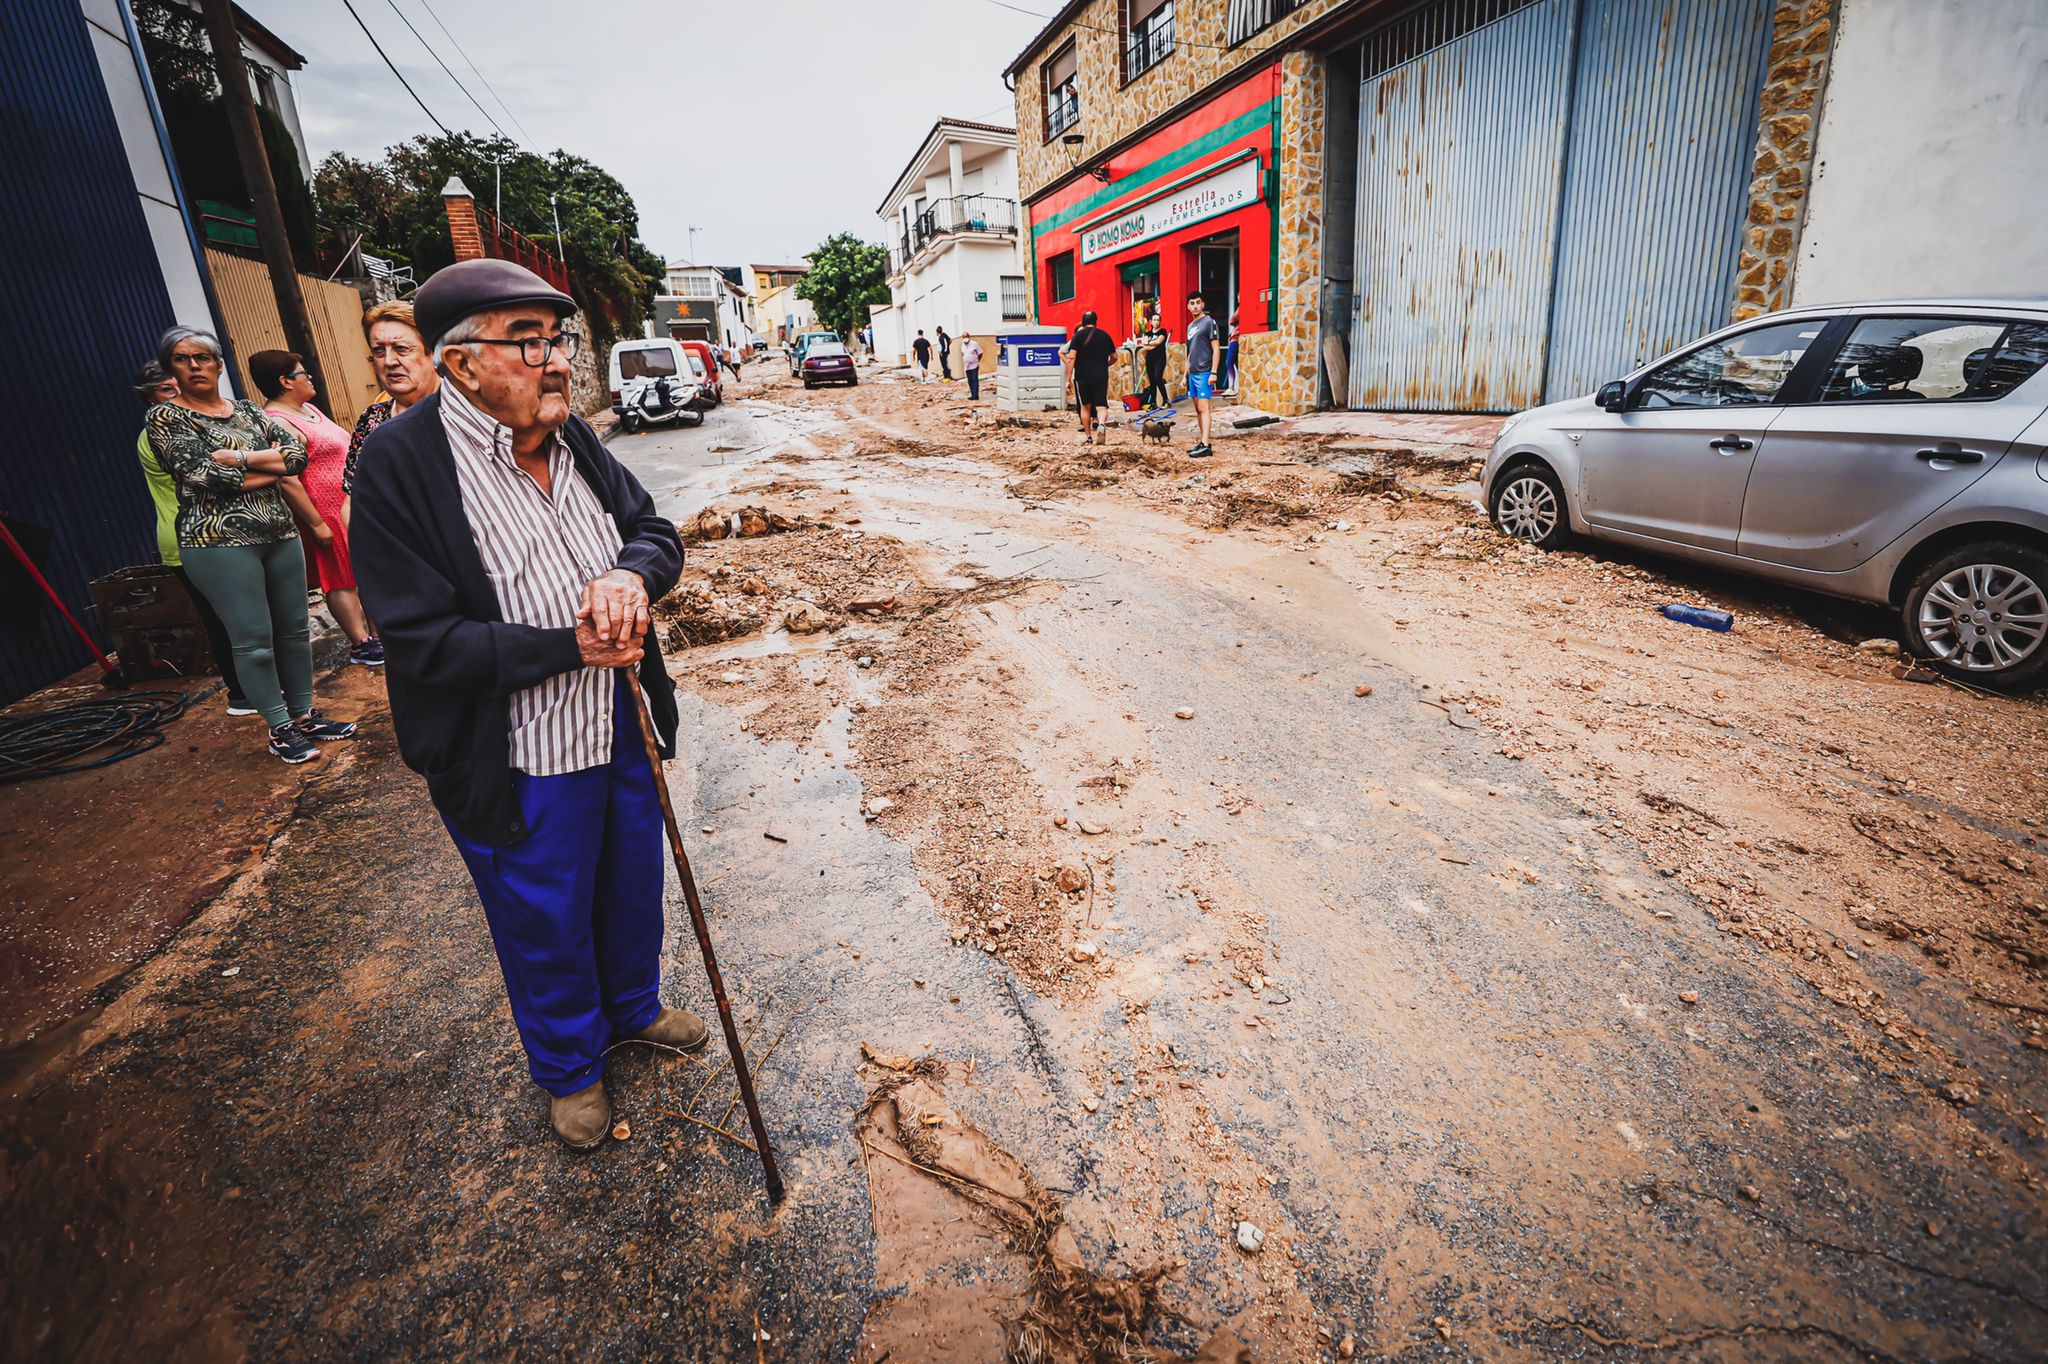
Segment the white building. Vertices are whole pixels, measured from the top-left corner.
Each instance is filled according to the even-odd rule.
[[[720,267],[702,266],[683,261],[671,261],[666,268],[667,296],[677,301],[679,317],[688,323],[687,339],[702,339],[737,348],[744,347],[757,329],[753,298]]]
[[[901,363],[920,329],[931,339],[941,327],[956,341],[954,372],[958,374],[957,338],[975,334],[992,357],[996,333],[1028,318],[1027,277],[1020,240],[1014,129],[941,117],[876,210],[888,233],[890,304],[873,312],[877,358]]]

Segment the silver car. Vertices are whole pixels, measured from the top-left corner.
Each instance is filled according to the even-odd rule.
[[[1899,608],[1906,647],[1946,673],[1977,684],[2023,687],[2048,670],[2048,298],[1889,301],[1793,309],[1730,326],[1581,398],[1525,410],[1502,427],[1480,482],[1501,531],[1547,547],[1573,533],[1628,544],[1827,593]]]

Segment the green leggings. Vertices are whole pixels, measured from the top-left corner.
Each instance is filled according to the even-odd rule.
[[[246,696],[272,728],[311,710],[313,673],[304,556],[298,538],[265,545],[181,548],[184,569],[222,620],[232,643],[235,673]]]

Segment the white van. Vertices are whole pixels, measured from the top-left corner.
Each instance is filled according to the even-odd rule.
[[[636,339],[620,341],[614,345],[610,357],[609,389],[612,409],[615,414],[623,414],[622,389],[626,381],[661,377],[680,378],[684,383],[701,384],[706,382],[701,363],[678,342],[672,339]]]

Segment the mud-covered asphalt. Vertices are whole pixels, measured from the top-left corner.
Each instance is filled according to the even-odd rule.
[[[1100,954],[1044,993],[953,928],[929,888],[931,849],[862,814],[863,709],[891,704],[840,649],[772,635],[674,659],[680,671],[767,649],[832,698],[823,724],[800,740],[761,740],[743,718],[746,687],[686,690],[673,789],[742,1025],[770,1055],[758,1081],[791,1196],[771,1212],[747,1151],[660,1108],[719,1119],[731,1085],[694,1062],[621,1053],[611,1092],[632,1136],[581,1159],[555,1146],[524,1068],[472,888],[371,698],[351,763],[305,785],[256,866],[127,981],[67,1051],[27,1078],[0,1123],[0,1209],[7,1221],[0,1326],[9,1358],[992,1359],[1018,1278],[997,1237],[979,1254],[915,1237],[871,1202],[873,1159],[855,1137],[877,1053],[946,1059],[945,1097],[1056,1195],[1092,1269],[1122,1273],[1173,1262],[1151,1342],[1184,1353],[1227,1325],[1263,1360],[1332,1358],[1346,1336],[1362,1357],[2027,1360],[2048,1350],[2041,1160],[2042,1054],[1975,1026],[1966,985],[1885,955],[1871,969],[2015,1105],[1962,1107],[1939,1096],[1941,1076],[1876,1067],[1844,1016],[1747,939],[1728,933],[1651,858],[1469,724],[1406,649],[1353,608],[1345,579],[1261,536],[1210,535],[1144,510],[1081,497],[1035,511],[971,455],[875,460],[870,387],[820,415],[759,381],[700,430],[619,437],[611,445],[676,517],[794,469],[943,577],[1025,564],[1046,587],[960,615],[1017,705],[985,739],[1029,772],[1043,801],[1000,814],[999,838],[1079,812],[1046,837],[1094,865],[1104,898],[1076,928]],[[675,1002],[710,1007],[673,884],[666,973]],[[856,631],[886,658],[898,625]],[[1266,1235],[1256,1255],[1237,1247],[1240,1220]]]

